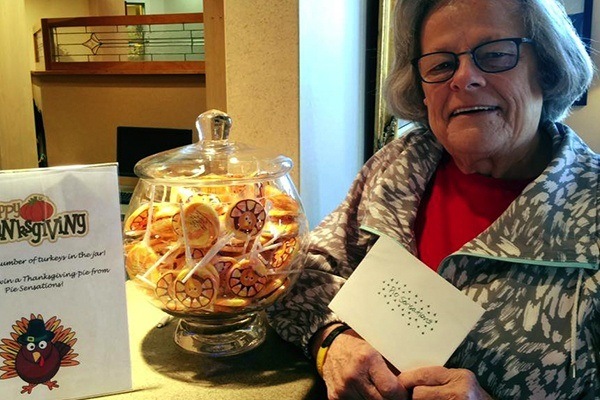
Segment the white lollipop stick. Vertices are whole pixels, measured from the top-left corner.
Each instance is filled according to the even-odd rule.
[[[137,274],[139,275],[136,275],[136,278],[148,285],[150,288],[154,289],[156,286],[156,284],[152,282],[145,277],[141,275]]]
[[[172,254],[172,253],[180,248],[181,244],[179,241],[175,246],[168,251],[155,262],[143,275],[145,279],[153,270],[157,268],[157,266],[161,264],[166,258]]]
[[[185,284],[190,277],[198,270],[210,262],[216,255],[231,239],[234,235],[233,233],[229,233],[217,241],[212,247],[205,255],[191,270],[181,281]]]
[[[155,193],[155,186],[152,186],[150,200],[148,212],[148,217],[146,229],[143,240],[144,245],[149,245],[149,241],[151,230],[151,226],[153,214],[153,209]]]

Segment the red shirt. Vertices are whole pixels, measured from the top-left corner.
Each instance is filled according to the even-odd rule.
[[[436,271],[440,263],[445,257],[454,252],[488,228],[509,206],[531,180],[506,180],[475,174],[463,174],[449,155],[445,155],[434,175],[428,187],[420,204],[415,225],[415,231],[419,258],[432,269]]]

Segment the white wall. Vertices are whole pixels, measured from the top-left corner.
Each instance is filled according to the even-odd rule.
[[[149,14],[189,13],[203,12],[203,0],[136,0],[133,2],[144,3],[145,5],[145,13]],[[123,1],[118,0],[121,2],[121,8],[124,9]],[[102,2],[107,0],[98,0]]]
[[[163,0],[145,0],[141,1],[138,1],[145,4],[145,13],[148,14],[161,14],[165,13],[165,5]]]
[[[203,0],[166,0],[164,4],[164,13],[188,13],[203,12]]]
[[[330,212],[343,200],[353,179],[363,163],[364,141],[364,93],[366,0],[347,1],[343,0],[303,0],[299,2],[300,34],[300,137],[301,183],[300,190],[311,228]]]
[[[569,116],[565,122],[576,131],[588,144],[595,152],[600,153],[600,130],[598,127],[600,111],[600,10],[600,2],[596,2],[593,12],[591,29],[592,31],[592,46],[594,49],[592,52],[592,58],[599,72],[597,73],[592,87],[588,93],[587,105],[575,108],[571,116]]]

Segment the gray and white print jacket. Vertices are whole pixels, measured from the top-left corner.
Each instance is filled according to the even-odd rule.
[[[599,186],[600,158],[571,129],[562,124],[546,123],[543,130],[552,137],[553,158],[541,175],[531,182],[509,207],[489,228],[441,262],[438,273],[485,309],[483,316],[448,361],[445,367],[466,368],[474,372],[483,388],[495,399],[600,399],[600,289]],[[373,156],[362,168],[343,203],[311,233],[310,242],[303,256],[305,268],[288,294],[268,310],[269,322],[283,338],[301,347],[309,357],[309,339],[320,328],[339,319],[327,306],[377,238],[371,231],[381,232],[395,239],[413,253],[417,254],[413,228],[420,200],[443,154],[443,149],[429,130],[417,129],[391,142]]]

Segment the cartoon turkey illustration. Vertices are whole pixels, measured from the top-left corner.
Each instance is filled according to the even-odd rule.
[[[31,394],[36,385],[43,384],[50,390],[59,387],[56,380],[52,380],[61,367],[74,366],[80,363],[74,359],[79,355],[73,352],[73,346],[76,342],[75,333],[71,328],[66,328],[61,325],[61,320],[54,316],[44,323],[43,316],[31,314],[29,319],[24,317],[16,321],[9,338],[3,338],[0,347],[0,355],[4,360],[4,364],[0,369],[3,373],[0,379],[10,379],[18,376],[28,384],[22,387],[21,394]]]

